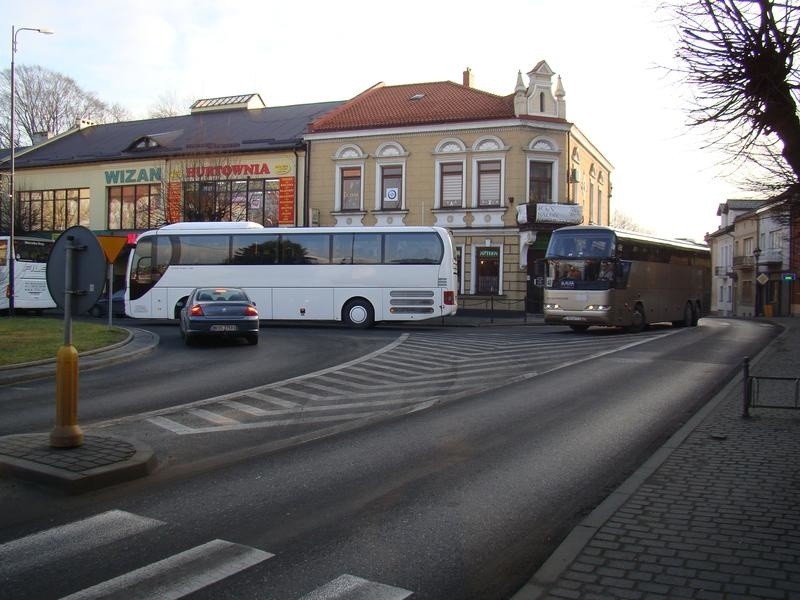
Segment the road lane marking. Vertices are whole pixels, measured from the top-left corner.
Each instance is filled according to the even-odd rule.
[[[86,600],[112,597],[122,600],[138,598],[159,598],[159,600],[171,600],[181,598],[273,557],[273,554],[249,547],[217,539],[88,588],[66,597],[61,600]]]
[[[248,397],[251,397],[258,400],[279,406],[283,408],[297,408],[303,406],[299,403],[274,397],[254,390],[251,390],[241,395]]]
[[[239,424],[240,422],[234,419],[232,419],[205,409],[195,408],[186,411],[189,413],[199,418],[218,425],[226,425]]]
[[[88,518],[49,529],[0,545],[0,579],[13,572],[19,572],[67,554],[74,555],[92,548],[100,547],[133,535],[164,525],[164,522],[119,510],[112,510]]]
[[[298,600],[356,600],[360,599],[379,600],[403,600],[411,596],[413,592],[404,589],[375,582],[351,575],[345,574],[333,580],[305,595]]]
[[[232,400],[222,400],[220,404],[241,412],[254,416],[265,416],[269,414],[269,411],[240,402]]]

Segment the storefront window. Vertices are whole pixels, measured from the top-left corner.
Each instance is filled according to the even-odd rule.
[[[249,180],[186,182],[184,186],[184,198],[183,221],[236,221],[234,222],[251,221],[267,226],[276,226],[278,222],[278,203],[280,182],[276,179],[249,179]]]
[[[19,192],[17,196],[17,207],[19,214],[18,224],[21,233],[28,231],[62,231],[72,226],[77,225],[89,226],[90,188],[76,188],[74,189],[61,189],[30,191]]]
[[[164,209],[165,205],[161,192],[161,185],[141,184],[142,185],[119,186],[107,187],[108,207],[108,229],[141,230],[156,228],[167,222],[167,216]]]

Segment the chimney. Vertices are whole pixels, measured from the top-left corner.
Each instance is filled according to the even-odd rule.
[[[31,137],[31,141],[34,146],[39,144],[52,138],[53,136],[52,132],[46,131],[42,131],[38,132],[34,132]]]
[[[474,80],[471,69],[468,66],[463,73],[463,85],[470,88],[474,87]]]

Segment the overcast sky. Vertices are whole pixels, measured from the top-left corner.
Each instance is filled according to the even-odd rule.
[[[513,93],[518,70],[525,74],[542,58],[563,78],[568,116],[613,164],[611,205],[657,235],[698,239],[718,227],[717,206],[730,197],[743,197],[720,164],[720,156],[702,149],[704,138],[685,126],[688,91],[662,67],[672,65],[675,36],[656,0],[520,0],[516,1],[412,0],[394,4],[367,0],[280,2],[240,0],[29,0],[6,4],[0,18],[8,37],[0,60],[10,67],[11,27],[46,27],[56,31],[52,37],[26,31],[18,34],[16,64],[38,65],[68,76],[108,103],[119,103],[140,119],[165,94],[181,99],[186,108],[194,99],[257,92],[269,106],[349,99],[381,80],[389,85],[449,80],[461,83],[463,69],[472,68],[475,87],[501,96]]]

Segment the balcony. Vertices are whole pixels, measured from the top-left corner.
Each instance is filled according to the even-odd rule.
[[[719,265],[714,267],[714,274],[715,276],[724,277],[728,276],[728,275],[730,271],[730,267],[728,266],[719,266]]]
[[[752,270],[755,265],[755,260],[754,256],[750,255],[741,255],[739,256],[734,256],[733,259],[732,265],[734,269],[747,270]]]
[[[575,204],[539,203],[526,203],[517,206],[517,224],[541,224],[546,223],[564,225],[576,225],[581,223],[583,219],[582,209],[579,205]]]
[[[782,265],[784,260],[783,253],[781,249],[769,249],[763,251],[759,257],[758,262],[759,265],[771,265],[773,266]]]

